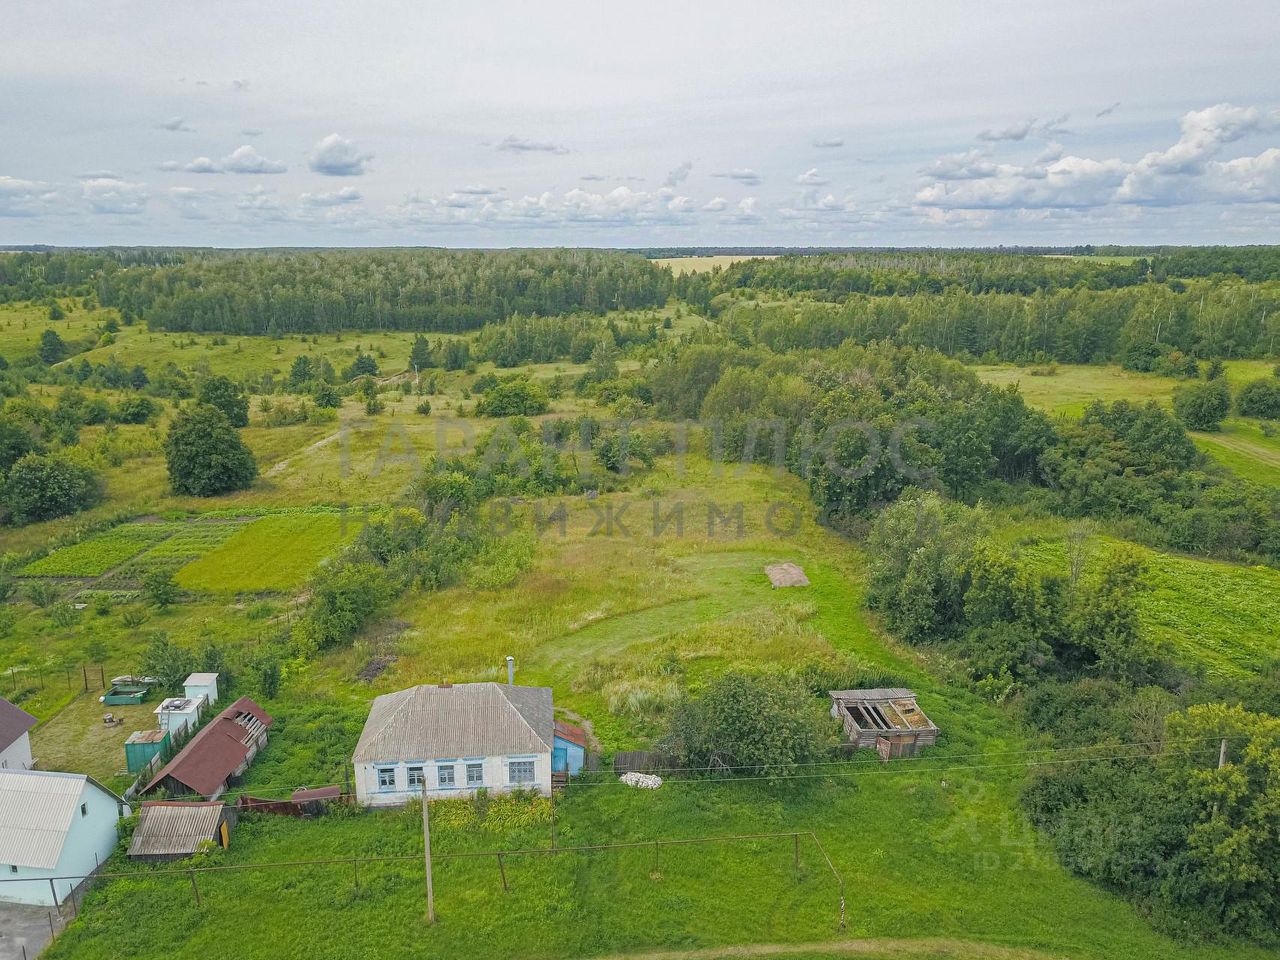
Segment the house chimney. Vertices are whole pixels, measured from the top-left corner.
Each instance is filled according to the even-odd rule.
[[[514,656],[509,655],[505,657],[506,661],[508,678],[508,685],[510,686],[514,685],[515,661]]]

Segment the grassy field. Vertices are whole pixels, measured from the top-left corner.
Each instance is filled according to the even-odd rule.
[[[1280,571],[1273,568],[1233,564],[1163,553],[1131,544],[1143,557],[1148,567],[1148,591],[1138,600],[1143,626],[1182,663],[1221,677],[1239,677],[1280,659],[1280,641],[1275,626],[1280,620]],[[1000,535],[1036,566],[1062,574],[1068,570],[1062,535],[1065,524],[1040,522],[1034,525],[1019,524],[1006,527]],[[1090,549],[1097,556],[1120,545],[1121,541],[1098,535]]]
[[[211,592],[282,592],[300,587],[312,573],[318,564],[338,551],[358,533],[358,520],[335,513],[306,513],[264,517],[245,526],[226,541],[180,569],[175,576],[178,584],[187,589]]]
[[[1005,765],[1024,744],[1001,710],[936,679],[927,660],[885,638],[865,612],[859,551],[812,523],[800,482],[756,469],[720,475],[694,460],[681,475],[666,461],[633,492],[570,501],[567,525],[542,535],[530,570],[513,586],[496,590],[455,589],[410,597],[357,642],[293,673],[288,689],[267,707],[280,721],[245,787],[267,796],[337,778],[371,697],[418,681],[495,679],[507,654],[517,657],[519,682],[551,684],[558,706],[587,719],[607,752],[636,745],[652,733],[664,707],[661,678],[691,689],[730,666],[794,664],[806,660],[855,666],[912,686],[945,734],[933,761],[889,767],[861,763],[788,782],[670,783],[657,791],[633,791],[608,778],[572,785],[555,803],[558,846],[812,830],[847,886],[848,926],[837,928],[838,887],[815,846],[805,839],[797,873],[790,841],[767,840],[662,849],[655,868],[652,848],[507,858],[507,893],[493,859],[449,859],[451,854],[549,846],[551,812],[545,802],[484,815],[460,803],[432,808],[439,925],[422,927],[420,823],[413,811],[333,817],[310,822],[249,816],[234,833],[231,851],[206,855],[204,863],[225,865],[333,857],[405,856],[405,862],[361,865],[358,890],[351,865],[203,875],[200,909],[192,903],[189,879],[112,861],[137,876],[99,884],[49,957],[105,960],[126,937],[136,958],[216,953],[231,929],[241,958],[349,957],[352,943],[379,943],[379,956],[579,957],[763,943],[796,945],[797,955],[822,956],[811,944],[855,938],[885,945],[885,956],[1004,956],[1011,949],[1082,958],[1262,957],[1264,950],[1182,947],[1156,932],[1124,901],[1068,875],[1017,810],[1020,770]],[[771,590],[761,567],[781,558],[800,563],[813,582],[809,588]],[[773,502],[795,505],[806,518],[792,537],[768,530],[763,517]],[[591,532],[600,510],[626,505],[627,534]],[[708,524],[706,506],[743,504],[743,527]],[[650,521],[654,502],[664,516],[683,503],[686,526],[655,534]],[[369,684],[355,676],[372,656],[394,656],[392,668]],[[48,724],[69,756],[88,747]],[[975,755],[999,766],[975,769]]]
[[[1000,386],[1015,384],[1029,403],[1055,416],[1078,417],[1091,402],[1098,400],[1109,403],[1119,400],[1142,403],[1152,400],[1168,405],[1180,380],[1124,370],[1115,365],[1058,365],[1053,376],[1033,376],[1030,368],[1001,366],[974,366],[974,371],[984,381]],[[1280,486],[1280,434],[1268,436],[1263,433],[1263,421],[1231,416],[1219,432],[1193,432],[1192,436],[1198,447],[1243,477],[1267,485]],[[1227,361],[1226,376],[1234,390],[1247,381],[1269,375],[1275,364],[1270,361]]]
[[[740,255],[712,255],[708,256],[694,256],[670,258],[659,258],[652,260],[657,265],[670,267],[675,275],[697,272],[707,272],[717,268],[723,268],[742,261],[752,259],[773,259],[777,255],[748,256]]]

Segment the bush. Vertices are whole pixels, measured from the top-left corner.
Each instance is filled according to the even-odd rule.
[[[779,675],[729,672],[712,681],[700,697],[686,697],[675,710],[664,746],[682,766],[710,771],[735,772],[745,776],[785,776],[795,771],[797,765],[822,759],[835,743],[833,723],[814,697],[795,679]]]
[[[1217,431],[1230,410],[1231,403],[1230,390],[1224,378],[1218,377],[1209,380],[1180,386],[1174,391],[1173,404],[1175,413],[1188,429],[1204,431]]]
[[[58,452],[44,455],[32,453],[23,456],[13,465],[5,485],[5,501],[14,523],[21,524],[63,516],[92,506],[101,501],[103,494],[101,480],[94,469],[69,453]]]
[[[1240,415],[1275,420],[1280,419],[1280,377],[1273,376],[1254,380],[1242,387],[1237,397],[1237,408]]]
[[[257,475],[257,466],[253,456],[223,412],[215,406],[204,404],[178,412],[170,427],[165,443],[166,457],[170,482],[175,493],[206,497],[246,488],[251,484]]]
[[[499,417],[543,414],[550,408],[550,402],[545,390],[540,386],[520,376],[502,382],[490,388],[484,397],[477,402],[475,410],[477,416]]]
[[[113,416],[116,421],[123,424],[144,424],[150,422],[159,413],[159,406],[154,400],[145,396],[132,396],[124,398],[116,407]]]

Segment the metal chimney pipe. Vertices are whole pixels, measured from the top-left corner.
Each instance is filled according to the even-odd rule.
[[[514,686],[515,658],[509,654],[505,659],[506,659],[508,678],[508,686]]]

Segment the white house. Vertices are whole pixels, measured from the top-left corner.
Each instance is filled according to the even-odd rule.
[[[117,840],[117,822],[130,811],[125,801],[91,778],[80,774],[38,771],[0,770],[0,900],[50,906],[60,903],[114,851]]]
[[[192,673],[184,683],[184,694],[186,698],[197,700],[203,697],[208,707],[216,704],[218,697],[218,683],[219,673]]]
[[[548,795],[552,785],[552,754],[556,740],[551,689],[486,683],[422,685],[375,698],[353,757],[357,801],[368,806],[396,806],[424,793],[431,798],[470,796],[481,788],[496,792],[527,788]]]
[[[0,769],[28,770],[34,766],[29,735],[29,731],[37,723],[36,719],[25,711],[0,697]]]

